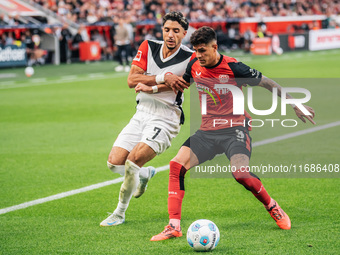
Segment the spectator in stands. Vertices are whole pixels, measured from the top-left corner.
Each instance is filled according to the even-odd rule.
[[[238,48],[242,43],[243,39],[240,35],[239,30],[238,24],[237,23],[233,23],[232,25],[231,23],[229,30],[228,28],[228,33],[229,43],[230,43],[229,47],[234,50]]]
[[[21,40],[26,46],[26,50],[28,62],[28,65],[32,65],[33,64],[34,54],[34,43],[32,39],[31,31],[30,30],[26,30],[21,36]]]
[[[154,35],[153,29],[150,29],[144,28],[143,31],[144,36],[145,34],[144,39],[145,40],[155,40],[156,38]]]
[[[312,22],[314,23],[310,23],[309,26],[309,30],[319,30],[320,28],[318,21],[315,20],[315,21]]]
[[[267,37],[268,35],[267,31],[267,27],[265,23],[262,21],[258,23],[257,28],[257,32],[256,37],[260,38]]]
[[[156,39],[159,40],[163,40],[162,29],[162,18],[161,16],[157,18],[157,22],[153,30],[153,33]]]
[[[231,47],[232,43],[228,36],[223,30],[221,26],[222,25],[218,25],[215,31],[216,31],[217,38],[217,42],[219,46],[220,49],[224,51],[229,52],[229,51]]]
[[[15,44],[14,43],[13,32],[8,32],[8,33],[5,43],[6,46],[11,45]]]
[[[2,33],[1,35],[0,44],[1,46],[5,46],[6,44],[6,40],[7,38],[6,33]]]
[[[98,21],[107,21],[123,13],[130,17],[135,21],[146,21],[153,22],[157,16],[169,11],[176,10],[181,10],[186,17],[192,21],[211,21],[224,19],[225,17],[234,18],[257,17],[280,16],[314,15],[327,14],[328,10],[335,15],[340,14],[340,5],[338,0],[306,1],[286,0],[282,1],[272,0],[227,0],[219,0],[211,1],[207,0],[193,1],[147,0],[145,1],[137,0],[124,1],[102,0],[35,0],[34,1],[58,13],[58,15],[71,19],[77,19],[82,22],[94,23]]]
[[[117,46],[117,51],[116,55],[119,62],[119,67],[118,65],[115,69],[117,72],[125,70],[127,72],[130,70],[129,61],[128,59],[130,55],[130,37],[126,22],[123,18],[120,18],[118,24],[115,29],[116,32],[115,37],[115,42]],[[125,59],[125,67],[124,69],[123,62],[123,56]]]
[[[71,40],[72,36],[72,35],[68,28],[68,24],[66,23],[64,23],[62,28],[57,30],[56,33],[59,39],[60,47],[60,62],[63,63],[68,63],[70,62],[70,58],[69,41]]]
[[[100,48],[101,46],[101,51],[105,61],[107,59],[112,59],[112,51],[110,47],[108,47],[108,44],[106,40],[104,35],[98,32],[100,31],[97,30],[93,30],[92,33],[92,41],[96,41],[99,42]]]
[[[7,25],[11,26],[15,26],[19,25],[19,23],[18,18],[19,18],[17,14],[13,13],[15,14],[9,14],[9,16],[6,15],[5,18],[6,18],[5,23],[6,21]]]
[[[244,51],[246,52],[250,52],[250,48],[253,40],[254,40],[255,36],[254,32],[252,31],[250,27],[248,27],[244,33],[243,38],[244,36]]]
[[[331,29],[339,28],[338,27],[336,21],[333,19],[332,18],[329,22],[328,28]]]
[[[0,25],[7,25],[6,19],[7,20],[8,20],[8,16],[6,14],[2,13],[0,13]]]
[[[30,65],[36,64],[41,65],[45,64],[45,58],[47,54],[47,51],[43,50],[40,46],[41,42],[41,38],[38,30],[33,30],[32,40],[34,44],[32,59],[33,61]]]
[[[80,28],[79,28],[82,39],[84,42],[88,42],[90,41],[90,37],[87,29],[85,25],[81,24],[83,25],[80,25]]]
[[[71,59],[79,60],[79,44],[84,41],[82,35],[82,27],[80,27],[77,32],[74,36],[72,40],[70,49],[71,53]]]

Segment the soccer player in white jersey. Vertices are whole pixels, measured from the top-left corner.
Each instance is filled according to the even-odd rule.
[[[170,12],[163,17],[163,41],[146,40],[140,46],[132,64],[128,79],[128,86],[138,92],[137,99],[137,111],[128,124],[118,136],[109,155],[107,164],[110,170],[125,176],[124,181],[121,186],[118,205],[112,214],[99,224],[102,226],[112,226],[124,223],[125,219],[125,214],[132,196],[139,197],[144,193],[147,183],[155,175],[155,169],[151,167],[142,167],[157,155],[163,153],[171,144],[171,140],[179,133],[180,125],[185,121],[181,105],[183,101],[182,88],[179,92],[171,90],[171,86],[179,88],[183,80],[178,77],[183,75],[187,65],[194,56],[192,51],[181,43],[187,32],[189,23],[180,12]]]

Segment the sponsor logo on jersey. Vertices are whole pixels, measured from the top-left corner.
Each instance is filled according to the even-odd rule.
[[[142,52],[143,51],[138,51],[134,59],[132,60],[136,61],[140,61],[141,60]]]
[[[220,76],[219,74],[219,81],[222,83],[227,83],[229,80],[229,75],[225,75],[221,74]]]
[[[258,73],[260,72],[255,69],[249,69],[249,71],[250,71],[253,78],[258,78],[260,73]]]
[[[196,85],[197,89],[204,92],[210,96],[213,100],[214,104],[217,105],[216,99],[215,98],[213,94],[215,94],[215,95],[222,106],[222,102],[220,97],[216,90],[212,88],[207,87],[201,84],[196,83]],[[204,99],[206,100],[206,98]],[[204,102],[206,103],[206,101]]]

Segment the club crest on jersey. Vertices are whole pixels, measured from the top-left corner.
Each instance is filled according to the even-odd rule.
[[[201,72],[196,71],[196,77],[200,77],[201,76]]]
[[[134,59],[132,60],[136,61],[140,61],[142,55],[142,51],[138,51]]]
[[[229,80],[229,75],[225,75],[221,74],[220,76],[219,74],[219,81],[222,83],[227,83]]]

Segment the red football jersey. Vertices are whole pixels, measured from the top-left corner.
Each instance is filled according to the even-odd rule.
[[[262,76],[261,72],[255,70],[231,57],[221,55],[219,62],[215,66],[209,67],[201,67],[196,57],[188,65],[186,71],[183,77],[189,83],[195,82],[199,93],[199,98],[202,111],[202,121],[200,129],[205,131],[222,129],[237,126],[249,127],[248,122],[251,118],[249,114],[244,110],[244,114],[238,115],[234,114],[233,104],[234,96],[227,87],[230,86],[236,86],[243,96],[242,87],[243,84],[247,84],[252,86],[256,86],[260,83]]]

